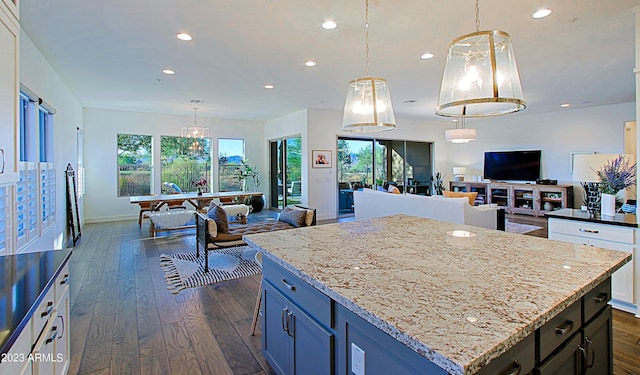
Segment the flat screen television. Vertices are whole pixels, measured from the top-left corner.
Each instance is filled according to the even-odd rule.
[[[526,151],[497,151],[485,152],[484,157],[484,178],[487,179],[505,181],[535,181],[540,178],[541,154],[541,150],[528,150]]]

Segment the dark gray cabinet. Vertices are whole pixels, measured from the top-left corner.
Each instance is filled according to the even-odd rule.
[[[291,292],[296,292],[300,288],[304,288],[300,284],[294,283],[289,279],[271,280],[265,278],[263,285],[263,333],[262,337],[263,345],[263,354],[278,374],[335,374],[334,355],[334,333],[330,328],[323,325],[311,315],[306,312],[298,305],[288,298],[273,285],[273,280],[283,285],[283,280],[292,288]]]

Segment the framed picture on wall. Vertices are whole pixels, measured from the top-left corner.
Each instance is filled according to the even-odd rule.
[[[332,150],[312,150],[312,168],[332,168]]]

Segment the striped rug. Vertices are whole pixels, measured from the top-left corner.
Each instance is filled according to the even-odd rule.
[[[167,255],[160,255],[160,265],[164,272],[168,290],[175,294],[184,289],[200,286],[257,274],[261,272],[261,267],[255,260],[256,251],[248,246],[231,247],[208,251],[209,263],[209,271],[204,273],[204,256],[202,252],[197,258],[195,252]]]

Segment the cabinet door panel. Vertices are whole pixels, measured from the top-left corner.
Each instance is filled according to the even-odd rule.
[[[553,355],[539,367],[538,374],[541,375],[569,374],[580,374],[581,363],[582,359],[579,349],[578,349],[581,343],[581,336],[578,332],[560,351]]]
[[[18,180],[16,157],[16,130],[18,118],[19,96],[19,67],[18,63],[19,49],[19,29],[11,18],[0,7],[0,46],[2,46],[2,53],[0,53],[0,106],[0,134],[3,134],[0,138],[0,183],[14,182]]]
[[[291,347],[290,342],[291,338],[284,328],[286,319],[286,315],[290,308],[291,304],[268,283],[263,281],[263,325],[262,342],[263,354],[277,373],[282,374],[288,374],[290,371]]]
[[[634,269],[633,264],[633,260],[631,260],[612,275],[612,298],[629,303],[633,303],[633,275]],[[619,243],[595,240],[590,240],[589,244],[593,246],[605,248],[622,251],[633,254],[634,246]]]
[[[584,339],[583,346],[586,352],[586,369],[585,374],[602,375],[613,373],[613,369],[612,330],[612,311],[610,306],[607,306],[601,314],[597,318],[584,327],[583,331]]]
[[[313,319],[300,310],[295,308],[294,309],[293,319],[290,327],[294,340],[294,374],[334,374],[334,336],[332,332],[326,329]]]

